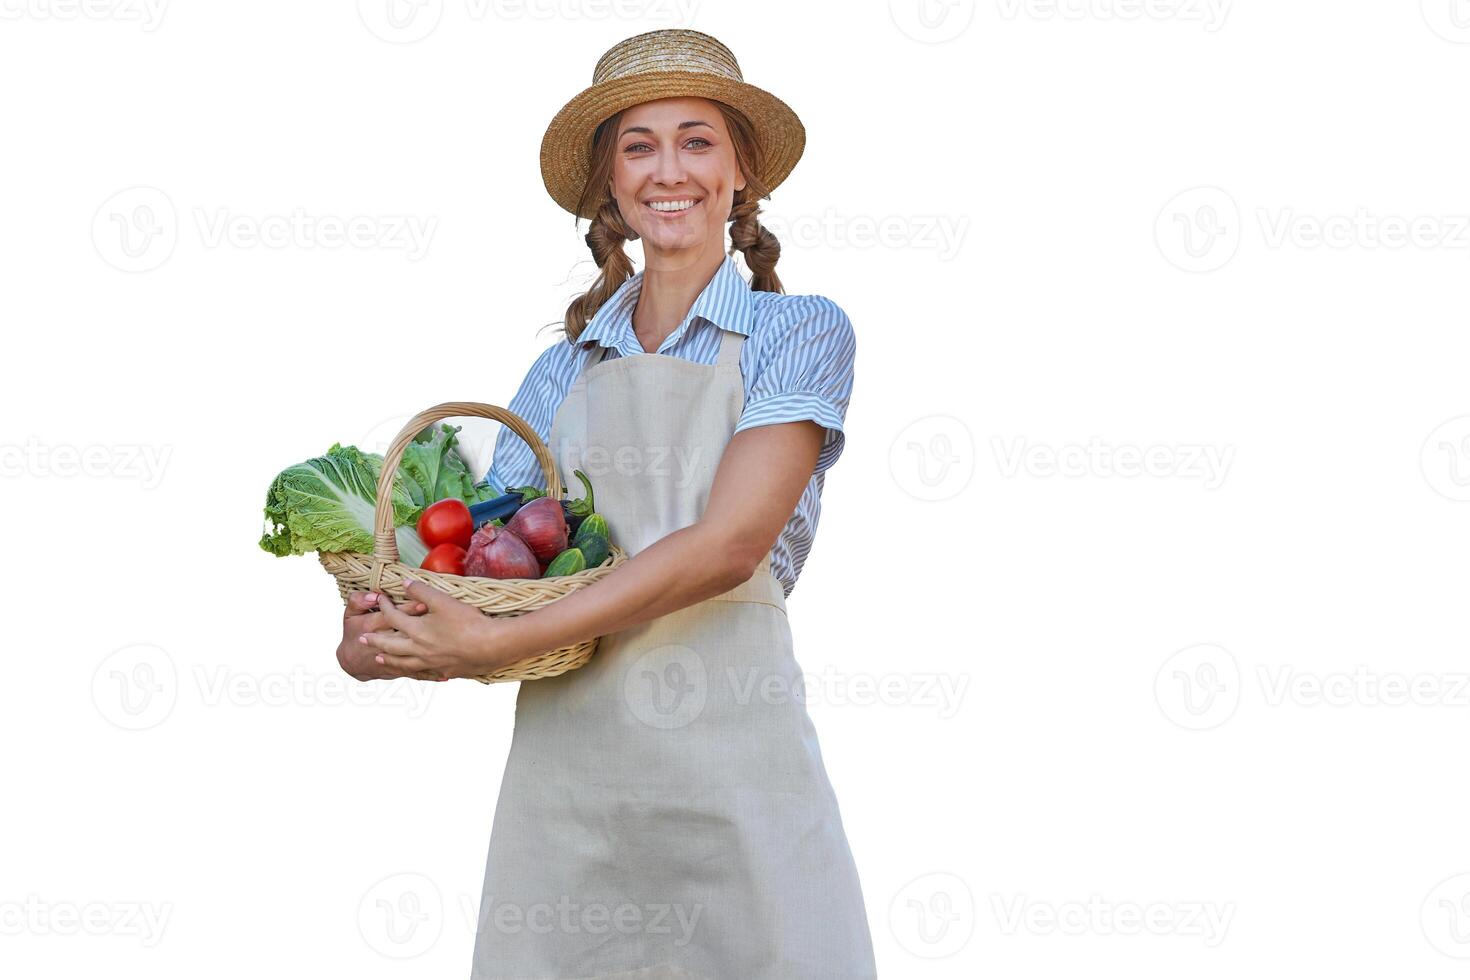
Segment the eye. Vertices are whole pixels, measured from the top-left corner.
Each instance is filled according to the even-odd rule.
[[[625,152],[635,152],[641,149],[650,149],[649,144],[642,142],[638,142],[625,147]],[[697,141],[707,146],[712,146],[713,144],[705,138],[696,136],[691,138],[689,142],[692,143]]]

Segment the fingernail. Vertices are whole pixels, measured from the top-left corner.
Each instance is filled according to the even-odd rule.
[[[375,657],[375,661],[380,664],[384,664],[384,658],[381,654]]]
[[[369,603],[374,603],[378,601],[378,594],[371,592],[365,594],[364,600]]]
[[[416,584],[415,580],[406,577],[403,582],[403,585],[405,589],[414,584]]]
[[[365,644],[369,643],[367,638],[365,634],[360,634],[358,638],[360,643]]]

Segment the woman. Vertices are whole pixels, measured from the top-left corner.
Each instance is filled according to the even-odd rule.
[[[473,977],[774,979],[874,977],[876,971],[858,878],[801,689],[785,607],[811,540],[824,473],[840,453],[855,350],[850,323],[837,305],[820,296],[786,296],[774,271],[780,245],[757,221],[758,202],[790,173],[805,146],[803,124],[781,100],[743,82],[734,57],[718,40],[693,30],[662,30],[631,37],[603,55],[589,87],[558,112],[542,141],[542,174],[554,200],[592,225],[586,239],[602,274],[565,314],[565,335],[538,358],[509,407],[541,431],[565,480],[576,468],[588,473],[614,539],[633,557],[612,576],[525,616],[496,620],[417,582],[405,607],[373,594],[352,597],[342,654],[356,676],[466,677],[587,637],[603,635],[595,656],[577,671],[520,684],[513,737],[492,829],[474,958]],[[504,428],[489,479],[496,488],[543,482],[528,447]],[[755,275],[749,287],[725,250],[725,224]],[[646,269],[636,276],[622,245],[641,240]]]

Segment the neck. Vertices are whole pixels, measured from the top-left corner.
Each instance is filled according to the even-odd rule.
[[[688,314],[698,296],[710,282],[725,258],[723,240],[694,252],[685,249],[676,254],[647,253],[638,298],[632,318],[635,334],[646,352],[656,352],[665,339],[675,330]]]

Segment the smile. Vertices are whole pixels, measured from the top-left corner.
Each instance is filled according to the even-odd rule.
[[[651,210],[661,213],[682,213],[701,202],[696,199],[685,199],[676,201],[652,201],[644,202],[645,206]]]

